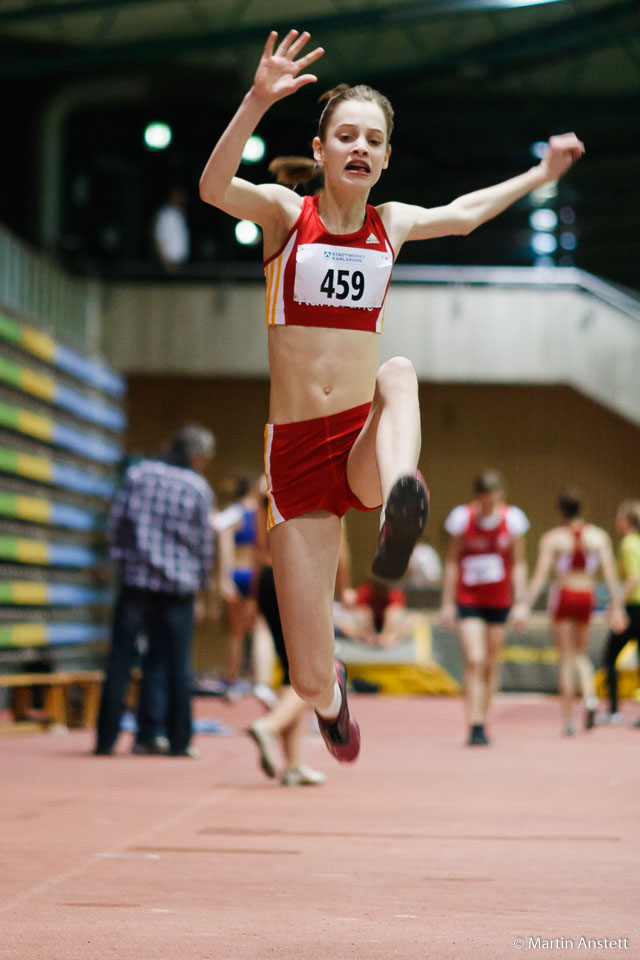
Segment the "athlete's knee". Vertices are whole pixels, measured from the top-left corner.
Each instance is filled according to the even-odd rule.
[[[485,671],[487,665],[485,659],[482,655],[468,654],[465,658],[465,666],[467,673],[481,676]]]
[[[394,357],[382,364],[377,375],[377,385],[382,395],[397,395],[398,391],[417,392],[417,378],[415,370],[412,364],[406,357]]]
[[[333,679],[333,667],[326,668],[306,663],[298,665],[291,662],[290,667],[290,674],[291,684],[296,692],[303,700],[312,702],[323,696],[330,689]]]

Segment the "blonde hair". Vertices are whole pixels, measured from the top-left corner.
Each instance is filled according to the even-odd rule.
[[[351,100],[376,103],[380,108],[385,118],[387,146],[389,144],[394,120],[394,110],[389,100],[377,90],[362,84],[351,87],[346,84],[340,84],[320,97],[318,102],[327,101],[319,120],[317,136],[323,143],[326,139],[327,129],[332,116],[340,103]],[[269,171],[276,176],[277,182],[294,187],[310,181],[315,177],[322,178],[322,169],[313,159],[302,157],[283,157],[274,158],[269,165]]]
[[[640,531],[640,501],[636,500],[626,500],[619,505],[617,512],[617,516],[623,516],[631,526],[633,526],[635,530]]]

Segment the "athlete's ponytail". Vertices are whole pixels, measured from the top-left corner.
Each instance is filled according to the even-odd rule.
[[[321,176],[321,168],[313,159],[304,157],[293,157],[281,156],[271,161],[268,168],[270,173],[274,175],[278,183],[293,187],[309,182],[316,176]]]
[[[340,84],[319,97],[319,102],[326,101],[318,126],[318,136],[321,141],[325,141],[329,122],[338,105],[342,102],[352,100],[377,103],[385,118],[388,144],[391,135],[394,112],[389,100],[377,91],[365,85],[351,87],[347,84]],[[311,158],[299,157],[276,157],[269,165],[269,172],[275,176],[278,183],[294,187],[311,181],[318,177],[317,190],[322,187],[322,167]]]

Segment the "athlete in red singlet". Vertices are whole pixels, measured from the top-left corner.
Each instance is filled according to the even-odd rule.
[[[585,706],[585,728],[592,729],[597,705],[593,667],[586,651],[594,599],[595,574],[601,568],[611,595],[609,618],[613,629],[623,629],[625,617],[610,539],[605,531],[581,518],[581,496],[575,491],[567,491],[559,496],[557,504],[563,524],[547,532],[541,539],[537,564],[529,588],[525,614],[526,618],[549,577],[556,573],[549,594],[549,611],[552,635],[560,657],[559,678],[565,736],[574,734],[573,707],[576,675]]]
[[[442,624],[452,629],[456,623],[465,661],[465,690],[469,728],[469,746],[486,745],[488,741],[485,725],[492,697],[499,683],[500,655],[506,632],[506,625],[513,601],[517,605],[523,603],[526,586],[526,568],[523,537],[529,527],[528,519],[520,509],[502,502],[502,479],[496,471],[486,471],[477,477],[474,486],[476,498],[472,504],[454,508],[444,525],[452,537],[445,569],[441,616]]]
[[[250,219],[262,227],[266,270],[271,391],[265,455],[270,504],[270,548],[293,686],[318,712],[320,728],[329,749],[340,761],[354,761],[359,749],[359,730],[347,711],[344,666],[334,663],[333,598],[342,516],[350,506],[370,510],[385,504],[373,572],[390,580],[401,577],[427,517],[427,490],[416,473],[421,439],[416,373],[408,359],[396,357],[379,367],[379,332],[392,263],[404,242],[470,232],[543,183],[559,179],[585,150],[573,133],[551,138],[545,159],[524,174],[432,209],[392,202],[373,208],[367,204],[369,193],[389,163],[393,110],[387,98],[365,86],[335,88],[324,107],[305,175],[300,176],[301,162],[280,164],[279,183],[256,185],[236,176],[245,143],[269,107],[318,78],[303,71],[323,54],[321,47],[297,59],[310,37],[292,30],[276,47],[277,33],[269,34],[252,86],[211,155],[200,180],[202,199],[239,219]],[[325,183],[316,200],[308,201],[286,185],[309,178],[320,169]]]

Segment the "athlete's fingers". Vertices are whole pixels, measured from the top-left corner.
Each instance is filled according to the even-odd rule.
[[[275,56],[287,57],[287,52],[289,47],[298,35],[298,31],[293,29],[289,31],[289,32],[279,45],[275,52]]]
[[[287,56],[294,59],[310,38],[309,32],[305,31],[299,35],[297,39],[292,43],[287,52]]]
[[[305,69],[312,63],[319,59],[324,53],[324,48],[318,46],[317,48],[295,63],[298,69]]]
[[[306,74],[296,78],[293,83],[293,92],[295,92],[304,85],[315,82],[318,80],[317,76],[310,74]]]
[[[274,45],[278,35],[276,31],[271,31],[264,46],[263,51],[263,57],[270,57],[273,55],[273,51]]]

